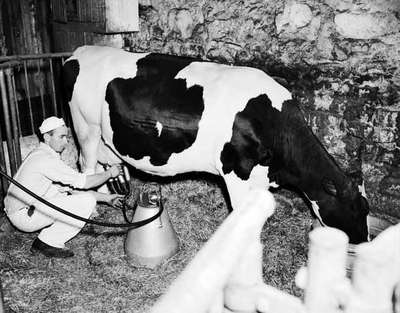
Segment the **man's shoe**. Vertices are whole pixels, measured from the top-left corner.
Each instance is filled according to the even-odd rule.
[[[74,254],[71,250],[67,249],[59,248],[51,246],[41,241],[40,239],[36,238],[33,242],[30,251],[33,253],[37,253],[37,252],[41,253],[47,257],[62,258],[67,258],[72,257],[75,255]]]

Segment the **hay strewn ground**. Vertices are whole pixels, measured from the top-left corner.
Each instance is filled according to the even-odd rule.
[[[186,179],[162,184],[163,195],[167,200],[166,205],[172,222],[180,240],[180,250],[176,255],[153,270],[129,265],[123,247],[125,236],[123,230],[88,226],[68,244],[76,254],[74,258],[65,260],[49,259],[42,256],[34,256],[29,253],[30,244],[37,234],[24,234],[17,231],[0,238],[0,274],[6,304],[10,312],[27,313],[46,312],[97,312],[146,312],[152,305],[166,290],[171,282],[181,271],[222,222],[228,213],[227,207],[220,187],[215,179]],[[295,295],[301,295],[301,291],[293,284],[294,276],[298,269],[306,260],[306,238],[311,219],[304,202],[293,193],[286,191],[280,191],[275,194],[278,205],[275,215],[265,224],[261,237],[264,248],[264,266],[263,270],[265,282]],[[122,223],[122,215],[105,206],[101,206],[99,218]]]

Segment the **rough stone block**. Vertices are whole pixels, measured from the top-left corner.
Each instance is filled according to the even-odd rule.
[[[336,30],[343,36],[347,38],[358,39],[380,39],[381,36],[392,34],[400,31],[400,23],[394,14],[385,14],[381,13],[367,14],[342,13],[335,16]]]

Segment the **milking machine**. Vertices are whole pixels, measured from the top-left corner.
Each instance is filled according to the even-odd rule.
[[[137,222],[148,218],[152,216],[161,209],[162,213],[156,220],[139,228],[129,229],[127,235],[125,242],[125,251],[129,259],[132,264],[137,264],[152,268],[156,266],[166,259],[170,257],[176,253],[179,247],[179,241],[171,223],[169,217],[167,210],[163,210],[164,204],[160,187],[151,189],[151,187],[156,187],[153,183],[146,187],[151,190],[142,190],[139,194],[135,211],[132,222]]]
[[[179,242],[176,234],[170,221],[168,213],[165,209],[160,186],[156,184],[148,184],[141,189],[129,209],[130,211],[134,212],[131,219],[126,215],[127,209],[123,210],[124,218],[127,223],[136,223],[150,218],[155,215],[159,211],[163,212],[158,218],[140,227],[129,228],[125,242],[125,252],[129,259],[130,263],[153,268],[176,253],[179,247]],[[124,175],[120,175],[116,178],[112,179],[108,184],[109,189],[114,193],[125,194],[124,208],[129,207],[129,201],[125,200],[132,198],[134,191],[129,185],[130,177],[127,167],[123,165]],[[110,167],[106,165],[104,168],[106,170]]]
[[[128,229],[124,247],[130,263],[137,265],[141,265],[153,268],[164,260],[170,257],[176,253],[179,247],[179,241],[170,221],[168,213],[164,208],[164,202],[161,191],[161,187],[158,184],[158,190],[155,189],[156,184],[150,184],[146,187],[143,187],[139,190],[131,188],[129,183],[130,179],[129,172],[125,165],[124,170],[125,178],[121,176],[111,182],[108,186],[113,193],[117,193],[125,195],[120,206],[112,206],[122,211],[126,223],[110,223],[87,219],[81,217],[64,210],[32,192],[9,176],[0,168],[0,176],[2,176],[31,196],[48,206],[64,214],[89,224],[93,224],[108,227],[127,227]]]
[[[107,186],[109,189],[111,193],[121,194],[125,194],[125,195],[129,193],[130,186],[129,184],[130,180],[130,176],[128,168],[124,165],[123,168],[124,175],[120,175],[116,178],[112,178],[107,182]],[[104,170],[108,170],[111,166],[107,164],[103,165]]]

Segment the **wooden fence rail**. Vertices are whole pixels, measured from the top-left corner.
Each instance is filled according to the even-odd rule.
[[[167,293],[161,297],[152,309],[150,313],[184,313],[188,312],[201,313],[239,312],[284,313],[302,312],[307,313],[398,313],[399,298],[395,299],[396,287],[400,285],[400,224],[391,227],[384,231],[372,241],[357,245],[352,280],[346,277],[348,238],[342,231],[327,227],[316,229],[310,233],[310,243],[307,267],[299,270],[296,281],[299,287],[305,289],[304,301],[263,283],[261,270],[262,262],[260,236],[262,227],[267,218],[274,212],[275,204],[272,196],[268,191],[254,190],[247,195],[247,203],[241,209],[233,211],[170,287]]]

